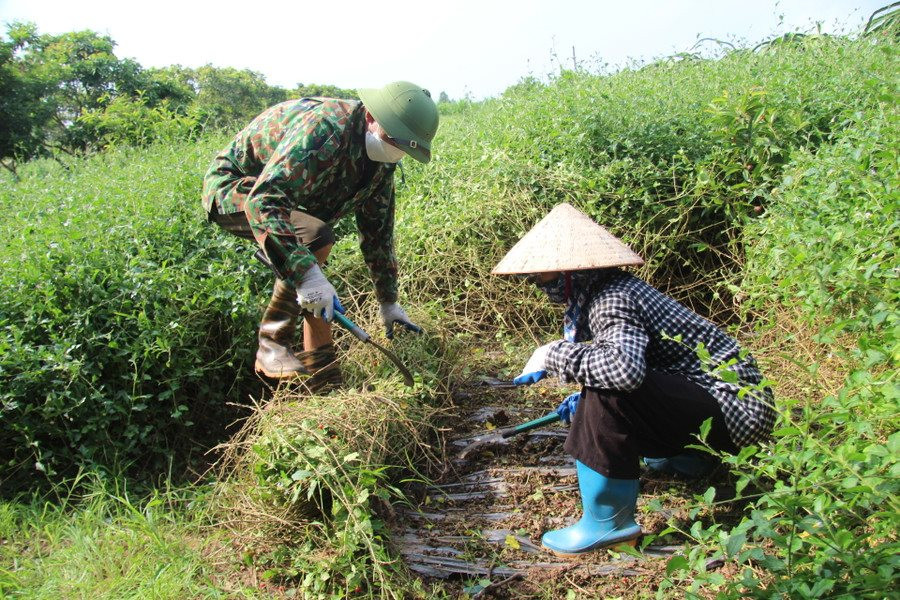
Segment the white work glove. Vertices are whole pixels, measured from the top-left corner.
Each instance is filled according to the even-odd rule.
[[[302,279],[301,284],[297,290],[297,300],[302,310],[309,311],[315,317],[322,317],[327,323],[332,320],[334,312],[334,301],[336,297],[336,291],[324,275],[317,263],[305,273]]]
[[[386,328],[386,336],[389,340],[393,338],[393,327],[395,323],[398,323],[410,331],[417,333],[422,333],[422,329],[418,326],[412,323],[405,311],[395,302],[383,302],[380,306],[381,316]]]
[[[547,373],[545,362],[550,348],[555,342],[551,342],[536,349],[528,361],[520,374],[512,381],[516,385],[528,385],[533,384],[545,377]]]

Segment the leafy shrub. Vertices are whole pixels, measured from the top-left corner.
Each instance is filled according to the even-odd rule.
[[[824,313],[840,317],[840,327],[861,330],[889,329],[895,316],[889,308],[896,303],[898,273],[894,270],[898,241],[898,202],[895,178],[898,158],[896,120],[886,112],[891,108],[882,106],[880,111],[852,115],[845,124],[846,132],[837,144],[819,150],[817,154],[800,153],[774,195],[771,218],[753,229],[754,242],[748,258],[747,287],[760,309],[769,301],[798,303],[811,318]]]
[[[801,148],[812,152],[839,131],[848,114],[876,105],[879,92],[866,84],[866,79],[892,73],[894,61],[879,47],[842,38],[810,38],[764,52],[736,51],[719,60],[661,62],[603,77],[580,72],[564,72],[546,85],[529,80],[507,90],[501,97],[481,103],[459,102],[442,104],[443,120],[435,145],[436,158],[429,166],[407,165],[407,185],[400,187],[400,218],[406,221],[400,250],[414,256],[414,265],[430,274],[415,289],[423,301],[448,294],[464,294],[467,315],[492,314],[507,289],[490,283],[489,269],[526,229],[561,200],[575,204],[634,247],[648,262],[641,274],[677,298],[715,318],[727,319],[733,309],[731,294],[739,280],[744,259],[742,225],[757,214],[765,195],[778,181],[791,153]],[[531,318],[537,309],[509,312],[512,322],[520,313]],[[508,324],[520,328],[533,320]]]
[[[897,457],[900,453],[896,351],[900,340],[897,313],[897,183],[900,179],[895,98],[888,92],[889,86],[874,80],[869,84],[882,92],[883,104],[876,110],[848,118],[839,141],[811,153],[801,151],[787,168],[781,187],[772,193],[769,217],[753,226],[745,283],[748,305],[770,316],[765,326],[781,332],[774,315],[787,306],[801,315],[796,328],[808,328],[819,349],[816,362],[797,367],[812,381],[807,388],[779,398],[781,417],[770,446],[745,448],[737,457],[724,457],[737,475],[737,491],[754,490],[750,514],[734,527],[695,525],[689,534],[697,543],[690,555],[669,565],[676,578],[693,577],[693,590],[709,584],[730,597],[835,597],[880,598],[896,579],[900,514]],[[741,576],[730,581],[704,569],[709,555],[732,559],[742,566]],[[832,391],[818,379],[831,368],[825,362],[832,355],[844,372],[831,376],[841,383]],[[787,353],[796,354],[802,336],[797,335]]]
[[[2,224],[5,246],[0,252],[0,393],[3,415],[0,425],[0,457],[7,477],[17,473],[27,479],[35,468],[53,477],[70,473],[79,466],[122,467],[134,463],[155,473],[193,438],[201,438],[221,428],[227,402],[238,400],[258,315],[260,270],[250,264],[249,253],[205,222],[199,202],[199,178],[219,143],[158,145],[146,152],[123,149],[82,161],[78,169],[65,176],[56,164],[35,163],[20,183],[0,191],[0,204],[11,218]]]
[[[199,132],[200,124],[197,115],[183,114],[171,109],[166,101],[150,106],[142,92],[135,97],[117,96],[113,98],[106,97],[101,108],[87,110],[78,118],[75,126],[85,130],[85,134],[98,148],[106,148],[112,146],[143,146],[152,142],[165,141],[173,142],[191,139]]]

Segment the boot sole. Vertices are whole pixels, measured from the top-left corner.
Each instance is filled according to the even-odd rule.
[[[296,379],[310,374],[307,372],[300,371],[286,372],[280,371],[276,373],[266,370],[259,362],[255,362],[255,371],[269,379],[278,380]]]
[[[607,544],[603,544],[589,548],[579,552],[573,553],[567,553],[556,550],[542,544],[542,548],[557,556],[567,558],[575,558],[594,551],[604,549],[614,549],[621,546],[636,547],[642,535],[642,534],[633,538],[625,540],[619,540]]]

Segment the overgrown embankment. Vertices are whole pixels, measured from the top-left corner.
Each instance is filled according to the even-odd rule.
[[[704,587],[730,595],[877,593],[890,585],[895,567],[897,517],[896,254],[897,181],[896,42],[888,36],[856,40],[822,37],[787,39],[755,51],[737,50],[718,60],[663,62],[605,77],[567,72],[548,84],[526,80],[492,101],[445,105],[433,163],[409,165],[398,187],[397,248],[401,266],[401,299],[428,328],[429,338],[397,340],[397,347],[421,378],[414,391],[400,390],[388,367],[347,338],[339,340],[352,387],[349,391],[311,400],[302,392],[283,390],[243,439],[237,494],[249,511],[271,519],[264,564],[307,592],[425,593],[389,563],[376,510],[392,498],[371,497],[440,452],[431,429],[453,379],[486,362],[484,349],[496,351],[491,367],[506,368],[535,342],[558,336],[557,316],[531,290],[487,275],[491,267],[527,229],[560,200],[577,204],[647,258],[641,275],[721,323],[741,316],[756,326],[739,332],[774,381],[783,413],[773,443],[729,459],[749,507],[740,523],[698,525],[680,533],[692,546],[673,562],[659,591]],[[5,480],[33,483],[47,473],[124,465],[151,477],[192,438],[206,438],[210,422],[219,428],[228,401],[246,404],[250,389],[255,326],[268,292],[267,272],[250,261],[251,249],[203,222],[198,196],[203,170],[225,137],[135,151],[121,149],[75,163],[68,173],[53,163],[33,163],[0,191],[0,206],[13,217],[0,224],[6,245],[0,251],[0,397],[4,408],[0,444]],[[373,332],[378,329],[370,287],[350,221],[341,224],[329,271],[352,317]],[[736,561],[742,578],[729,581],[704,569],[710,556]],[[355,441],[351,432],[370,417],[386,421]],[[325,515],[291,513],[294,506],[327,508]],[[696,497],[697,510],[716,501],[715,490]],[[317,431],[318,417],[334,426]],[[347,570],[361,563],[379,570]],[[328,529],[329,518],[348,527]]]

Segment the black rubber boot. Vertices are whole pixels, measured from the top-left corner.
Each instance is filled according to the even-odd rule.
[[[312,374],[305,382],[311,392],[318,392],[336,389],[342,386],[344,382],[337,359],[336,352],[334,345],[330,343],[313,350],[301,352],[296,355],[306,370]]]
[[[300,309],[296,299],[296,292],[294,288],[281,279],[276,279],[272,297],[260,324],[258,337],[259,343],[255,365],[256,371],[271,379],[289,379],[310,373],[293,353],[292,348]]]

